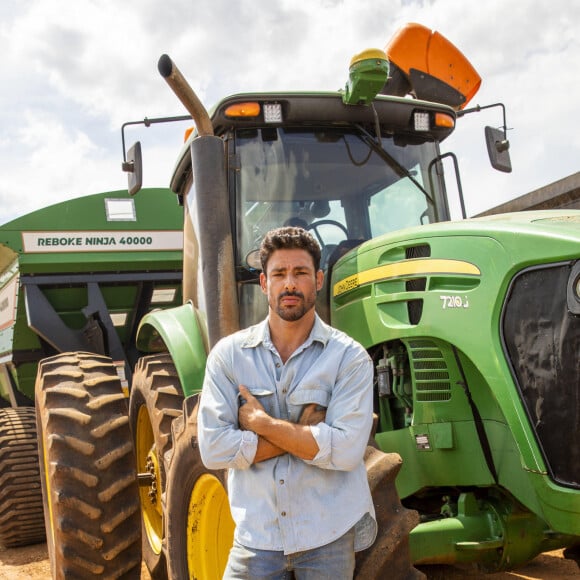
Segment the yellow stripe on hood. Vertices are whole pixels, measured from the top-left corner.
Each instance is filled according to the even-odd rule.
[[[446,259],[413,259],[392,263],[367,270],[347,277],[336,283],[333,287],[333,296],[335,297],[354,289],[362,285],[381,280],[410,276],[441,274],[480,275],[481,271],[474,265],[468,262]]]

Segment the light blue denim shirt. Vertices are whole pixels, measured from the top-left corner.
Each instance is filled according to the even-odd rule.
[[[289,554],[325,545],[337,539],[354,526],[356,531],[355,550],[361,550],[371,545],[376,535],[375,515],[363,461],[363,456],[372,426],[373,397],[372,392],[373,364],[364,348],[345,334],[327,325],[317,316],[309,338],[283,363],[270,338],[268,320],[222,339],[212,350],[208,358],[198,417],[198,436],[202,460],[209,469],[229,469],[228,482],[230,507],[236,526],[236,538],[241,544],[251,548],[280,551]],[[304,404],[316,403],[327,408],[325,422],[310,427],[320,451],[312,460],[303,460],[287,454],[252,465],[259,437],[253,432],[240,430],[238,423],[238,384],[244,384],[259,400],[271,416],[297,423]]]

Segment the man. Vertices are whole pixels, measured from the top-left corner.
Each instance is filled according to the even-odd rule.
[[[326,325],[315,313],[315,298],[323,283],[319,246],[311,234],[301,228],[287,227],[269,231],[262,243],[260,285],[268,299],[269,313],[265,321],[220,340],[208,358],[198,418],[199,445],[203,462],[210,469],[229,468],[228,494],[236,531],[224,579],[288,579],[292,573],[297,580],[352,579],[355,564],[354,553],[371,545],[376,535],[376,521],[362,456],[372,427],[372,364],[364,348],[345,334]]]

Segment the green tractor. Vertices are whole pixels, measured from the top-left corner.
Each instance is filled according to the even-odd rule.
[[[159,69],[195,121],[196,130],[186,139],[170,184],[184,210],[182,306],[149,312],[141,320],[134,341],[139,354],[130,387],[129,416],[137,471],[143,539],[143,557],[153,578],[220,579],[233,537],[224,473],[205,469],[196,445],[196,413],[207,353],[220,337],[263,319],[268,309],[260,290],[257,251],[263,235],[272,228],[291,223],[311,230],[321,244],[326,283],[317,299],[318,314],[362,343],[375,361],[376,426],[365,457],[380,528],[376,544],[357,556],[357,578],[421,578],[414,565],[472,563],[490,571],[513,568],[546,550],[565,548],[575,558],[580,543],[579,398],[580,297],[580,211],[558,211],[516,214],[452,222],[443,167],[452,164],[459,185],[456,157],[439,149],[479,86],[480,78],[460,52],[443,37],[419,25],[408,25],[396,34],[385,50],[368,50],[352,58],[346,88],[337,92],[237,94],[224,99],[208,113],[168,56],[160,58]],[[79,518],[73,535],[54,524],[49,541],[54,576],[135,576],[135,570],[113,556],[138,533],[101,518],[98,534]],[[89,364],[90,375],[80,368],[75,355],[63,354],[42,363],[37,378],[37,405],[46,408],[49,395],[62,389],[67,398],[59,413],[82,417],[88,426],[100,404],[91,405],[90,387],[99,380],[99,364]],[[58,469],[59,458],[45,453],[52,439],[60,436],[42,426],[46,465],[61,477],[45,481],[48,521],[56,522],[67,509],[83,512],[83,498],[70,499],[66,481],[77,476],[72,468]],[[510,171],[505,115],[502,130],[485,128],[492,166]],[[138,143],[126,154],[130,193],[140,190],[141,155]],[[132,489],[130,480],[119,480],[116,486]],[[90,515],[100,507],[87,501]]]

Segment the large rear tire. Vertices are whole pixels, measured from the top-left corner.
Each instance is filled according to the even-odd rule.
[[[228,502],[225,471],[208,471],[201,461],[197,441],[197,395],[185,399],[184,414],[173,422],[174,444],[172,457],[168,468],[166,534],[167,540],[167,555],[170,578],[189,579],[218,580],[222,577],[233,540],[234,526]],[[368,445],[365,456],[365,463],[379,528],[376,541],[370,548],[357,554],[355,576],[359,580],[380,580],[384,578],[396,578],[400,580],[418,580],[426,577],[412,566],[409,547],[409,533],[418,522],[418,512],[404,508],[400,502],[394,482],[402,463],[399,455],[382,453],[378,448]]]
[[[0,545],[9,548],[44,542],[45,534],[42,497],[35,416],[35,409],[31,407],[0,409]]]
[[[424,574],[412,566],[410,555],[409,540],[410,531],[420,522],[417,511],[407,509],[401,503],[395,485],[395,479],[402,465],[401,457],[395,453],[384,453],[374,446],[368,445],[364,460],[376,514],[378,529],[377,537],[373,545],[364,551],[357,553],[355,575],[358,580],[393,578],[400,580],[418,580],[426,578]]]
[[[137,481],[126,399],[115,367],[108,357],[86,353],[67,353],[46,359],[40,363],[36,383],[36,413],[39,438],[46,532],[53,579],[120,578],[141,578],[141,545]]]
[[[139,491],[142,517],[143,557],[152,578],[156,580],[163,580],[167,578],[167,565],[163,549],[164,523],[162,497],[166,487],[165,458],[172,446],[171,425],[174,419],[182,414],[183,393],[175,367],[169,354],[160,354],[145,357],[139,360],[133,378],[129,408],[129,414],[135,449],[137,470],[139,477]]]
[[[197,442],[197,410],[198,394],[185,399],[183,415],[173,422],[174,445],[171,460],[168,467],[166,532],[167,538],[167,557],[170,578],[188,579],[221,580],[233,541],[234,524],[231,516],[226,489],[226,471],[208,471],[202,463]]]

